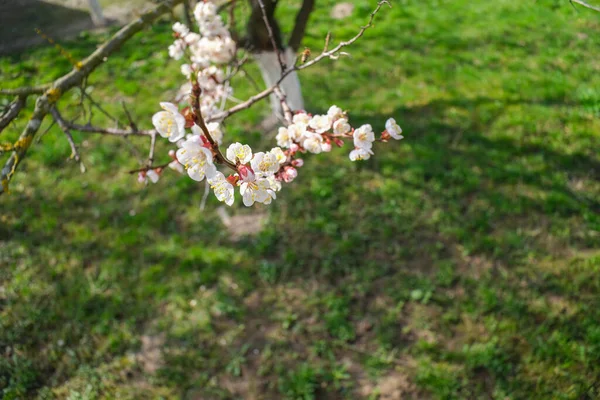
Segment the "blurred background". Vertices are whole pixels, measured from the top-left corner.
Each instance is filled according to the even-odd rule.
[[[370,122],[378,132],[392,116],[406,132],[404,141],[375,145],[375,157],[359,164],[348,161],[349,145],[325,155],[307,156],[297,179],[282,190],[273,205],[244,208],[240,198],[226,212],[211,193],[204,210],[199,209],[205,186],[167,170],[157,185],[143,186],[127,171],[138,168],[137,153],[146,154],[149,143],[143,138],[124,139],[72,132],[88,171],[82,175],[62,132],[47,119],[0,204],[0,397],[7,399],[591,399],[600,398],[600,60],[600,14],[562,0],[515,1],[396,0],[377,15],[375,26],[338,61],[325,61],[299,74],[308,112],[324,113],[333,103],[348,111],[352,126]],[[99,1],[109,26],[95,29],[86,1],[7,0],[0,4],[0,87],[9,88],[47,83],[73,69],[69,60],[33,30],[39,28],[76,59],[82,59],[143,8],[143,2]],[[179,8],[130,40],[90,76],[86,89],[110,115],[127,122],[120,102],[125,102],[141,128],[149,129],[159,101],[173,98],[183,81],[178,63],[168,58],[172,22],[183,19]],[[328,31],[334,43],[352,37],[367,20],[375,2],[317,0],[303,44],[317,54]],[[271,148],[275,137],[261,123],[271,114],[266,101],[227,120],[225,142],[243,141],[255,148]],[[256,92],[250,80],[262,83],[256,65],[234,81],[235,96],[243,100]],[[285,35],[289,35],[300,0],[279,3],[276,15]],[[16,141],[33,107],[34,97],[28,98],[28,110],[0,134],[1,143]],[[73,117],[82,96],[76,88],[60,99],[59,108]],[[106,114],[93,109],[96,126],[115,126]],[[156,160],[167,161],[168,142],[158,141]],[[1,108],[13,99],[2,97]]]

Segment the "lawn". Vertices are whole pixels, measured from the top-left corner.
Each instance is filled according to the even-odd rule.
[[[405,130],[405,141],[376,145],[374,159],[350,164],[347,148],[308,158],[295,182],[285,187],[274,204],[246,209],[239,198],[228,212],[237,225],[259,217],[265,225],[249,236],[226,228],[217,211],[221,205],[211,194],[204,211],[199,208],[205,186],[169,173],[158,184],[145,187],[126,171],[139,167],[133,148],[146,154],[147,141],[74,134],[88,171],[81,175],[62,133],[54,126],[35,143],[11,184],[11,193],[0,198],[0,389],[4,399],[571,399],[600,399],[600,14],[570,5],[569,1],[399,0],[379,14],[375,26],[338,61],[325,61],[300,75],[309,112],[323,112],[333,103],[349,111],[353,125],[369,122],[379,131],[392,115]],[[159,101],[172,97],[181,81],[177,63],[168,60],[169,20],[164,20],[131,41],[90,77],[89,88],[107,110],[125,121],[120,102],[126,101],[142,127],[148,127]],[[1,87],[41,84],[70,70],[70,61],[48,45],[0,59]],[[304,44],[318,53],[329,29],[335,41],[349,39],[366,20],[374,2],[358,0],[351,19],[335,20],[329,16],[334,0],[318,1]],[[226,141],[245,141],[257,147],[270,146],[274,137],[256,128],[269,111],[266,103],[228,119]],[[89,54],[108,34],[86,34],[62,45],[77,59]],[[300,1],[282,2],[278,13],[288,33]],[[58,104],[68,114],[78,111],[75,91]],[[26,117],[0,135],[0,142],[14,141]],[[247,79],[239,79],[235,97],[246,98],[254,92]],[[157,161],[166,160],[167,143],[159,143]],[[110,122],[95,110],[98,125]],[[259,80],[256,67],[248,72]]]

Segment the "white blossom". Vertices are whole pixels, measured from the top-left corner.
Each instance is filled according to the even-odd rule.
[[[179,22],[176,22],[172,27],[173,31],[182,36],[184,36],[188,34],[190,32],[188,27],[186,25]]]
[[[327,113],[328,116],[334,121],[340,118],[342,118],[344,117],[344,113],[342,109],[341,108],[334,105],[330,107]]]
[[[333,133],[337,135],[344,135],[351,131],[351,127],[348,122],[346,118],[341,118],[337,120],[336,120],[333,125]]]
[[[295,114],[292,119],[292,121],[295,125],[299,126],[303,126],[305,128],[307,127],[311,119],[311,116],[304,112],[300,112],[300,113]]]
[[[268,176],[267,179],[270,185],[270,187],[273,191],[277,192],[281,190],[282,186],[281,182],[274,177],[276,176]]]
[[[292,137],[290,135],[288,128],[284,127],[280,127],[278,130],[278,134],[276,135],[276,139],[277,145],[284,148],[288,148],[292,145],[293,141]]]
[[[146,176],[149,178],[152,183],[157,183],[160,177],[158,173],[155,170],[151,169],[146,172]]]
[[[217,171],[213,177],[207,179],[210,186],[218,200],[230,206],[234,203],[234,189],[232,184],[228,182],[223,173]]]
[[[182,64],[180,68],[181,72],[184,76],[189,79],[193,71],[191,66],[188,64]]]
[[[316,115],[311,118],[309,123],[309,127],[313,129],[317,133],[323,133],[331,129],[332,125],[332,118],[327,115]]]
[[[220,145],[222,144],[223,132],[219,123],[217,122],[212,122],[207,124],[207,128],[212,138]]]
[[[174,59],[178,60],[182,58],[184,54],[185,46],[184,42],[180,40],[176,40],[175,42],[168,47],[169,56]]]
[[[354,145],[357,147],[362,148],[366,150],[370,150],[372,148],[372,144],[375,139],[374,134],[372,128],[370,124],[365,124],[359,128],[354,131],[353,137]]]
[[[238,142],[231,144],[228,148],[226,152],[226,156],[231,162],[236,163],[239,161],[241,164],[245,164],[249,162],[252,158],[252,152],[251,148],[247,145],[243,145]]]
[[[216,5],[210,2],[199,1],[194,10],[194,15],[196,19],[199,24],[203,23],[205,20],[209,20],[215,17],[217,14],[218,9]]]
[[[260,178],[253,182],[243,182],[240,187],[240,192],[242,195],[244,205],[251,207],[256,201],[264,204],[270,204],[272,200],[276,198],[275,191],[272,189],[270,180],[266,178]]]
[[[320,134],[316,134],[314,133],[310,135],[304,140],[303,145],[303,147],[308,151],[312,153],[317,154],[321,153],[322,149],[323,138]]]
[[[287,157],[283,151],[280,147],[274,147],[276,148],[272,148],[270,151],[271,154],[275,155],[276,158],[279,164],[280,165],[286,162],[287,161]]]
[[[279,163],[276,155],[269,152],[265,153],[263,152],[259,152],[254,154],[254,156],[251,161],[251,166],[255,173],[256,174],[263,177],[272,175],[279,170]]]
[[[391,118],[386,121],[385,127],[390,136],[397,140],[403,139],[401,127],[397,124],[394,118]]]
[[[185,172],[185,170],[183,166],[179,161],[175,160],[174,160],[168,164],[168,166],[169,168],[182,174],[186,173]]]
[[[349,157],[351,161],[365,160],[369,159],[373,152],[369,149],[362,148],[358,147],[350,152]]]
[[[160,105],[164,111],[157,112],[152,118],[152,123],[159,134],[163,137],[168,138],[170,142],[175,142],[184,137],[185,133],[185,117],[179,113],[177,106],[171,103],[165,102],[161,102]]]
[[[202,181],[206,175],[209,179],[216,173],[216,169],[213,163],[213,156],[210,150],[199,144],[194,138],[183,142],[182,146],[176,153],[177,160],[182,164],[191,178],[197,181]]]

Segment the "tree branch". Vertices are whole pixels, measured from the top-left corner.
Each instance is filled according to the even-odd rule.
[[[287,45],[297,52],[299,50],[302,40],[305,34],[306,27],[310,16],[313,10],[315,1],[313,0],[304,0],[302,4],[301,8],[297,14],[295,24],[290,38]]]
[[[7,108],[4,113],[0,118],[0,132],[2,132],[6,126],[8,126],[12,120],[16,118],[21,110],[25,105],[25,101],[26,97],[23,95],[19,95]]]
[[[118,31],[106,42],[84,60],[78,63],[72,71],[58,79],[38,98],[32,115],[18,140],[14,145],[14,150],[2,169],[0,173],[0,195],[8,190],[8,185],[19,164],[25,156],[43,120],[50,110],[65,92],[78,85],[110,55],[121,47],[126,41],[153,21],[159,16],[171,9],[183,0],[165,0]]]
[[[0,95],[11,95],[26,96],[34,94],[43,94],[49,87],[50,89],[51,84],[46,84],[41,86],[29,87],[23,87],[12,89],[0,89]]]
[[[600,7],[598,6],[594,6],[587,3],[582,0],[570,0],[572,4],[573,3],[576,3],[584,7],[600,12]]]
[[[69,128],[65,123],[67,121],[63,120],[57,110],[54,106],[50,111],[53,117],[65,135],[70,146],[72,151],[71,158],[75,158],[75,161],[79,163],[81,172],[85,174],[86,168],[82,161],[76,145]]]
[[[64,126],[68,129],[77,131],[85,133],[93,133],[106,135],[121,136],[127,137],[128,136],[152,136],[157,132],[154,130],[128,130],[117,128],[109,128],[97,127],[89,125],[90,124],[85,125],[77,124],[66,121],[56,109],[52,114],[54,118],[60,125]]]

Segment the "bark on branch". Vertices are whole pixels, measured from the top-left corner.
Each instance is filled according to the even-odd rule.
[[[584,7],[600,12],[600,6],[594,6],[589,4],[582,0],[570,0],[572,4],[573,3],[576,3]]]
[[[4,113],[0,118],[0,132],[2,132],[7,125],[17,117],[22,108],[25,106],[25,102],[26,98],[23,96],[18,96],[7,108],[7,109]]]

